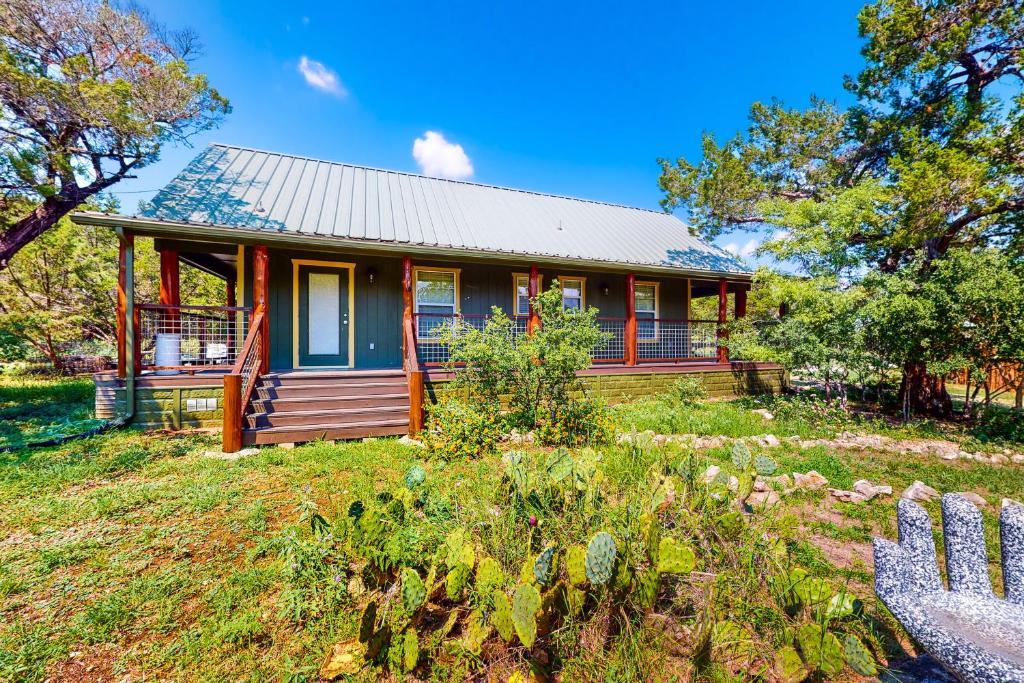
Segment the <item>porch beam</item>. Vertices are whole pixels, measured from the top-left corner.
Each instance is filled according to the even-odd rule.
[[[536,265],[530,265],[528,286],[529,308],[529,314],[527,326],[527,333],[532,334],[540,328],[541,322],[539,313],[535,308],[533,302],[535,298],[539,295],[539,272]]]
[[[268,372],[270,368],[269,357],[270,352],[268,303],[269,299],[269,261],[266,245],[258,245],[253,248],[253,302],[254,318],[260,311],[264,313],[261,324],[260,334],[262,338],[261,351],[260,374]]]
[[[728,363],[728,348],[722,343],[727,337],[725,327],[727,320],[728,296],[728,282],[724,279],[720,279],[718,290],[719,303],[718,310],[718,326],[717,335],[719,342],[717,349],[717,361],[720,363]]]
[[[626,318],[624,328],[624,361],[627,366],[635,366],[637,361],[637,325],[635,305],[635,274],[631,273],[626,275]]]

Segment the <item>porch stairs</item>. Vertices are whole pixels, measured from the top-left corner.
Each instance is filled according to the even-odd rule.
[[[242,443],[252,445],[354,438],[404,434],[408,432],[410,404],[406,374],[400,370],[341,371],[302,371],[270,373],[261,376],[243,423]]]

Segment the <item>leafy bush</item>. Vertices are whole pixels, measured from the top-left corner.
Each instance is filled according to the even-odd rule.
[[[707,399],[708,395],[701,378],[696,375],[682,375],[670,386],[665,398],[670,402],[681,405],[694,405],[702,402]]]
[[[610,442],[614,436],[615,426],[604,403],[596,399],[586,398],[568,401],[555,407],[554,414],[550,417],[546,414],[538,422],[535,433],[541,444],[557,446],[580,446],[589,444],[596,445]]]
[[[502,433],[502,420],[498,410],[492,405],[490,409],[481,408],[489,404],[464,401],[450,398],[428,407],[428,413],[426,427],[424,434],[424,442],[431,453],[446,460],[461,458],[473,458],[493,451]]]
[[[972,435],[983,441],[994,441],[998,440],[1020,442],[1024,442],[1024,416],[1019,411],[1015,411],[996,405],[991,405],[978,416],[975,426],[972,430]]]

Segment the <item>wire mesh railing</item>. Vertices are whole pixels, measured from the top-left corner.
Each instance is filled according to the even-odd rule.
[[[600,331],[609,335],[607,339],[599,343],[592,351],[592,356],[595,363],[604,363],[625,362],[625,318],[617,317],[608,317],[598,316],[597,323]]]
[[[637,332],[637,360],[643,362],[672,362],[716,357],[718,321],[703,320],[638,319]]]
[[[229,369],[235,362],[249,328],[251,309],[244,307],[228,307],[149,304],[138,304],[137,308],[137,346],[142,369]]]

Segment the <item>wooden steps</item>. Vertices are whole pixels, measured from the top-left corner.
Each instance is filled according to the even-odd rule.
[[[367,371],[323,371],[270,373],[263,375],[254,390],[250,408],[245,417],[242,441],[246,445],[309,441],[321,439],[351,439],[374,436],[407,434],[409,423],[409,399],[406,376],[401,370],[371,370]]]

